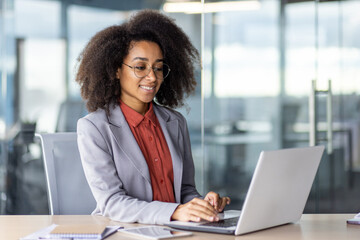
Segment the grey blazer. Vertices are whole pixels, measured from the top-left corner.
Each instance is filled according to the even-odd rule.
[[[119,106],[110,109],[110,115],[106,114],[104,110],[100,109],[80,119],[77,126],[78,144],[81,158],[86,177],[98,205],[92,214],[107,216],[114,220],[125,222],[136,222],[154,224],[162,224],[169,221],[176,207],[181,203],[185,203],[196,197],[201,197],[195,188],[194,175],[194,166],[192,157],[190,141],[186,120],[180,113],[154,104],[154,110],[162,129],[171,154],[174,174],[174,190],[176,203],[169,203],[157,201],[152,201],[153,195],[147,163],[129,127]]]

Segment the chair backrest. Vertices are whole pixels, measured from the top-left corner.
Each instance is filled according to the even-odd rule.
[[[73,132],[71,133],[65,133],[35,134],[41,141],[47,186],[50,212],[51,215],[83,215],[90,214],[96,208],[96,202],[87,183],[83,169],[77,144],[77,134]]]
[[[88,113],[84,102],[80,100],[67,100],[63,102],[62,102],[60,106],[59,111],[56,127],[56,132],[71,132],[76,131],[77,125],[77,120],[82,117],[86,115]]]

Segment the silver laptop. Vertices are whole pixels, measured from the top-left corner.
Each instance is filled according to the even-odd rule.
[[[245,201],[243,205],[242,211],[225,211],[225,218],[217,222],[199,222],[201,223],[189,222],[172,221],[165,225],[175,228],[189,230],[210,232],[239,235],[276,226],[299,221],[301,217],[309,194],[324,150],[323,146],[287,149],[272,151],[265,151],[261,152]]]

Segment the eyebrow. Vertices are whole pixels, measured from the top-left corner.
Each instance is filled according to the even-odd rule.
[[[134,57],[136,58],[132,59],[132,61],[139,60],[145,61],[149,61],[149,59],[148,58],[138,57]],[[165,60],[161,59],[158,59],[154,62],[162,62]]]

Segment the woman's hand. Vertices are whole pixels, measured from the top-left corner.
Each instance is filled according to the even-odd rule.
[[[194,199],[185,204],[182,204],[177,207],[173,214],[171,218],[172,220],[185,221],[189,221],[198,222],[202,219],[209,221],[218,221],[219,219],[217,215],[217,212],[211,204],[207,201],[198,198],[194,198]]]
[[[229,197],[219,197],[221,196],[217,193],[213,192],[209,192],[205,197],[204,200],[208,201],[213,207],[217,212],[222,212],[224,209],[226,205],[230,204],[231,201]]]

